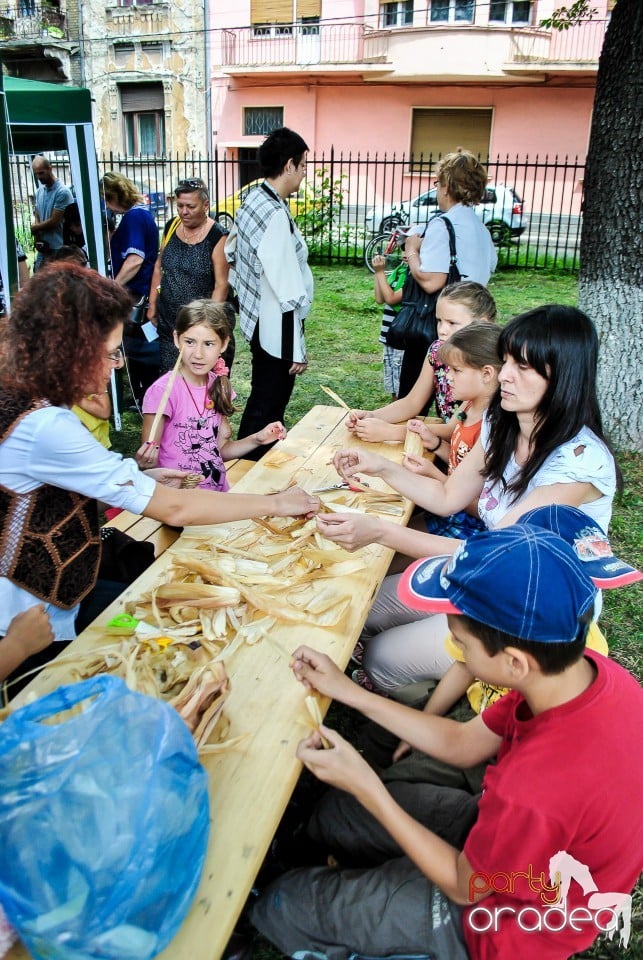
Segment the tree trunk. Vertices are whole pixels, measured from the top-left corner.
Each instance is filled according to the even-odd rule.
[[[606,431],[618,448],[642,450],[643,445],[642,361],[643,321],[642,169],[643,155],[641,144],[643,88],[643,0],[617,0],[600,57],[585,181],[579,295],[579,305],[596,323],[600,340],[598,390]]]

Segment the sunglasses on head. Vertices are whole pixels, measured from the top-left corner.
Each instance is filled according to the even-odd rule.
[[[194,178],[190,179],[180,180],[175,190],[175,192],[188,188],[191,190],[206,189],[204,182],[198,178]]]

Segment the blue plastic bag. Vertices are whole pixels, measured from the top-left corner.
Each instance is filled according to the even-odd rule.
[[[33,956],[50,960],[147,960],[161,951],[173,937],[187,913],[198,884],[205,856],[209,827],[207,779],[188,728],[173,708],[161,701],[131,691],[120,679],[102,676],[64,687],[13,713],[0,728],[0,903]],[[80,703],[83,710],[63,718],[55,716]]]

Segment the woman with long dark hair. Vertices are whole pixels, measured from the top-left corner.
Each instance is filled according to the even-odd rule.
[[[391,486],[431,513],[446,517],[477,499],[480,517],[490,529],[515,523],[527,510],[554,503],[578,507],[607,531],[619,472],[604,434],[596,394],[598,338],[592,321],[576,308],[554,304],[542,306],[515,317],[502,331],[498,349],[503,365],[499,374],[499,388],[484,419],[479,441],[445,483],[414,474],[412,461],[403,466],[361,449],[339,451],[334,460],[339,473],[347,479],[357,474],[379,475]],[[390,689],[414,680],[439,678],[451,664],[444,652],[445,618],[437,615],[422,620],[397,599],[397,576],[387,577],[369,615],[363,636],[366,646],[363,667],[379,688]],[[461,541],[403,528],[375,516],[330,514],[318,517],[319,528],[327,537],[353,550],[375,541],[414,558],[453,553]]]
[[[596,374],[598,358],[598,339],[594,325],[588,317],[576,308],[559,305],[548,305],[522,314],[507,325],[500,337],[499,346],[505,365],[500,377],[500,387],[488,410],[485,450],[485,490],[489,489],[505,506],[492,507],[488,500],[484,506],[489,526],[507,525],[507,521],[496,524],[493,518],[521,500],[536,487],[541,487],[550,474],[541,472],[550,459],[589,458],[597,440],[602,443],[595,449],[601,461],[606,444],[596,392]],[[585,490],[583,503],[572,503],[591,515],[606,529],[611,515],[611,502],[593,496],[591,490]],[[540,385],[544,382],[544,390],[533,412],[520,412],[520,393],[533,381]],[[568,444],[577,440],[588,439],[591,447],[569,449]],[[571,496],[581,496],[581,490],[567,490]],[[610,457],[605,464],[611,473]],[[581,466],[580,475],[585,476],[585,471]],[[572,477],[579,471],[571,469]]]

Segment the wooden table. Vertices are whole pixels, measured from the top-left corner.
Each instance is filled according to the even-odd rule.
[[[271,632],[279,646],[262,641],[252,646],[243,645],[225,664],[231,681],[231,692],[224,708],[230,723],[230,736],[247,735],[239,747],[203,761],[210,778],[211,835],[201,882],[189,914],[169,947],[160,956],[167,960],[219,960],[245,902],[302,768],[295,756],[296,745],[311,727],[304,706],[305,691],[290,672],[287,658],[278,650],[293,651],[302,641],[329,654],[342,668],[347,664],[374,597],[390,563],[392,551],[374,544],[363,549],[364,568],[350,577],[353,602],[339,629],[281,622]],[[316,406],[235,485],[235,492],[275,492],[295,480],[308,491],[338,481],[331,461],[335,450],[358,444],[344,427],[344,411],[338,407]],[[208,536],[210,527],[188,529],[132,586],[66,649],[84,651],[105,643],[101,627],[121,610],[126,599],[133,599],[161,579],[174,551],[187,536]],[[40,695],[66,681],[64,667],[46,669],[14,699],[16,705],[32,692]],[[401,460],[401,444],[369,444],[368,448]],[[23,960],[29,954],[19,945],[8,954],[9,960]],[[404,516],[396,519],[406,523],[412,506],[407,502]],[[385,488],[385,484],[373,478],[371,486]],[[290,458],[275,466],[284,453]],[[248,521],[240,521],[229,528],[242,526]]]
[[[134,514],[127,510],[123,510],[105,524],[126,533],[137,541],[148,542],[154,546],[154,552],[156,559],[180,537],[180,529],[172,527],[152,518]],[[226,462],[226,475],[231,489],[254,465],[252,461],[241,459]]]

